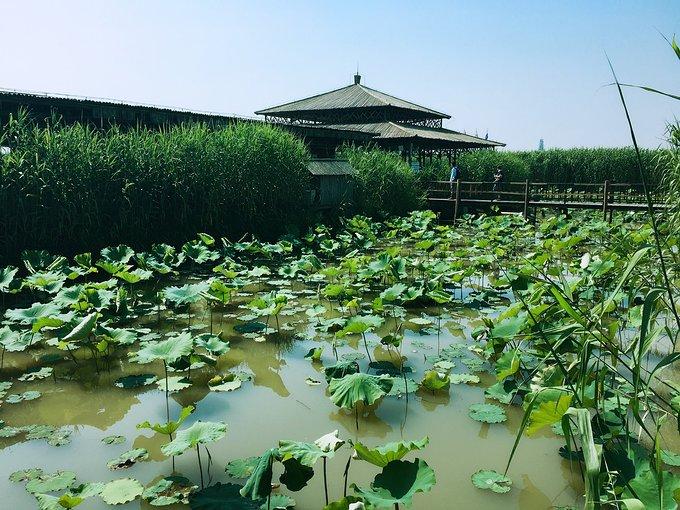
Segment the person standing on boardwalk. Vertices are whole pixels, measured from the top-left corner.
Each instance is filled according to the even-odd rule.
[[[498,167],[495,174],[494,173],[494,178],[492,191],[495,193],[499,191],[501,183],[502,183],[503,179],[503,175],[502,168]],[[498,199],[498,195],[494,195],[493,199]]]
[[[450,197],[453,198],[454,194],[454,185],[456,181],[460,179],[460,171],[457,165],[455,164],[451,167],[450,174]]]

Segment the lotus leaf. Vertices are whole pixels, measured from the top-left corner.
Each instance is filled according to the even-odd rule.
[[[353,409],[359,401],[367,405],[371,405],[384,396],[391,390],[393,384],[392,379],[386,376],[377,376],[361,373],[354,373],[346,375],[340,379],[331,379],[329,386],[330,397],[334,404],[345,409]]]
[[[411,506],[413,496],[419,492],[429,492],[436,482],[434,471],[423,460],[417,459],[413,462],[397,460],[392,461],[385,466],[380,474],[376,476],[369,489],[363,489],[352,483],[353,490],[362,497],[365,502],[378,509],[385,508],[390,509],[396,505]]]
[[[512,483],[512,480],[508,477],[501,474],[493,470],[480,470],[473,474],[471,479],[474,486],[480,489],[487,490],[497,493],[506,493],[510,491]]]
[[[271,483],[273,475],[272,468],[273,464],[279,457],[279,450],[274,448],[267,451],[261,456],[243,488],[239,491],[242,496],[254,500],[259,500],[268,497],[271,492]]]
[[[191,510],[259,510],[260,505],[260,501],[254,501],[248,498],[241,496],[240,491],[242,487],[238,485],[227,483],[228,484],[218,483],[190,495],[190,503]]]
[[[500,423],[506,421],[507,417],[504,409],[497,405],[484,403],[477,403],[471,405],[469,408],[469,416],[473,419],[480,422],[492,424],[493,423]]]
[[[144,448],[138,448],[136,449],[128,450],[109,462],[107,462],[107,467],[112,470],[125,469],[130,467],[136,463],[136,462],[148,459],[150,453]]]
[[[193,349],[193,342],[191,336],[187,331],[160,341],[150,342],[143,345],[142,348],[132,355],[132,360],[137,363],[144,364],[159,360],[169,364],[175,362],[181,357],[189,355]]]
[[[144,490],[143,486],[136,479],[126,478],[114,480],[105,484],[101,491],[100,496],[104,502],[110,505],[117,505],[126,503],[132,501],[141,496]]]
[[[259,462],[260,457],[253,456],[246,458],[233,460],[228,463],[225,469],[229,476],[236,478],[248,478],[254,470]]]
[[[429,444],[429,439],[427,436],[419,441],[405,441],[388,443],[384,445],[372,448],[369,448],[359,441],[354,444],[356,453],[359,458],[379,467],[383,467],[393,460],[400,460],[408,453],[415,450],[420,450]]]
[[[440,391],[448,391],[450,387],[450,378],[448,374],[442,373],[435,370],[429,370],[425,372],[423,379],[420,384],[424,388],[428,390],[433,392]]]
[[[222,422],[209,422],[197,421],[189,427],[178,431],[174,440],[162,446],[161,450],[165,455],[170,456],[180,455],[187,450],[195,447],[200,444],[207,444],[218,440],[224,437],[227,431],[227,425]]]
[[[75,473],[68,471],[58,471],[52,474],[44,474],[33,478],[26,483],[26,490],[30,493],[40,493],[62,491],[70,487],[75,481],[76,477]]]
[[[177,504],[188,504],[190,495],[198,489],[197,485],[193,485],[187,478],[180,476],[166,476],[150,486],[144,489],[141,498],[146,500],[153,506],[163,506]]]
[[[269,501],[265,502],[260,506],[260,510],[286,510],[295,507],[296,503],[294,499],[286,495],[280,494],[272,494]]]

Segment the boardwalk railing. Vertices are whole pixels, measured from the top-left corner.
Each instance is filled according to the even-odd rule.
[[[432,181],[428,193],[428,202],[432,208],[452,213],[454,222],[458,217],[462,206],[483,208],[493,205],[505,211],[521,212],[527,219],[530,209],[545,208],[556,208],[566,212],[570,209],[585,209],[600,210],[606,220],[608,213],[611,220],[612,211],[643,211],[648,208],[642,184],[614,183],[607,181],[601,184],[561,183],[507,182],[496,183],[490,182],[471,182],[458,180],[453,182],[445,181]],[[665,208],[663,195],[657,190],[652,190],[653,208],[658,209]]]

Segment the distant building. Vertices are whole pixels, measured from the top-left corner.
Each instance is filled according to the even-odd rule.
[[[539,151],[543,151],[545,150],[544,145],[544,140],[542,138],[539,140],[538,149]]]

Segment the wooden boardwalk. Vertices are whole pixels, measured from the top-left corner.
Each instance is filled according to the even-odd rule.
[[[464,209],[481,210],[497,207],[504,212],[519,212],[526,218],[534,216],[538,208],[556,209],[566,213],[571,209],[587,209],[601,211],[604,219],[611,218],[613,211],[647,211],[647,204],[641,184],[612,183],[608,181],[598,184],[551,183],[515,182],[502,182],[494,188],[494,182],[469,182],[460,180],[452,183],[448,181],[432,181],[427,197],[429,207],[434,211],[440,213],[442,219],[455,221]],[[666,208],[662,195],[655,190],[652,194],[653,208],[657,210]]]

